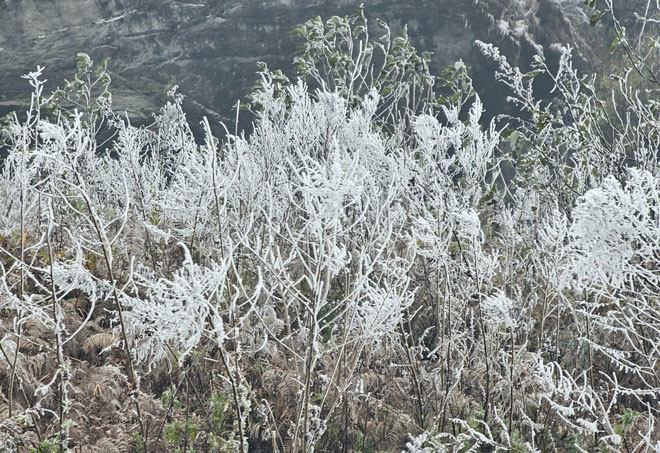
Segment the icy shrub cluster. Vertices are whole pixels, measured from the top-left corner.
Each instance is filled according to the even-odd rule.
[[[203,144],[196,142],[175,89],[151,126],[137,127],[112,111],[106,71],[81,54],[75,81],[49,98],[42,93],[41,69],[27,77],[36,90],[26,119],[12,114],[2,130],[8,152],[0,170],[0,306],[2,310],[2,370],[8,381],[9,414],[28,413],[35,427],[51,415],[57,422],[56,436],[65,446],[75,444],[76,413],[70,412],[75,373],[65,346],[101,318],[115,329],[104,351],[112,350],[125,373],[140,446],[162,442],[158,423],[144,423],[150,372],[168,373],[189,389],[187,402],[164,393],[168,416],[185,405],[185,430],[174,422],[167,427],[170,446],[247,451],[249,444],[264,443],[278,451],[348,450],[369,444],[418,451],[523,451],[617,449],[644,451],[660,447],[658,428],[660,385],[660,206],[657,150],[635,132],[634,121],[642,118],[648,133],[660,134],[660,123],[623,84],[617,123],[598,107],[593,85],[573,71],[568,52],[553,73],[540,58],[531,74],[510,67],[496,49],[482,43],[483,51],[501,65],[498,75],[526,116],[483,125],[483,106],[461,62],[434,78],[428,71],[428,55],[418,56],[405,35],[391,40],[386,24],[380,40],[371,40],[364,15],[309,22],[296,31],[305,39],[295,81],[264,67],[252,97],[253,133],[215,135],[205,119]],[[26,326],[36,324],[50,333],[47,350],[57,368],[37,390],[33,407],[21,407],[16,389],[33,385],[19,344]],[[562,103],[544,105],[534,97],[533,78],[544,71],[553,77]],[[209,419],[204,437],[187,429],[194,417]],[[97,141],[103,126],[114,134],[108,144]],[[191,381],[192,370],[207,372],[208,382]],[[602,133],[607,123],[615,133]]]

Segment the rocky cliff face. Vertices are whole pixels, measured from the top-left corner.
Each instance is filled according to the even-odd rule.
[[[186,106],[193,121],[203,113],[217,121],[230,119],[232,105],[245,96],[254,82],[257,61],[264,61],[272,68],[280,68],[289,73],[296,42],[289,32],[295,26],[316,15],[326,18],[353,12],[360,2],[350,0],[0,0],[0,113],[24,106],[29,100],[30,86],[19,77],[40,65],[46,67],[47,89],[53,89],[75,73],[75,54],[86,52],[96,61],[109,56],[115,107],[140,120],[145,120],[162,105],[168,88],[177,83],[187,98]],[[516,64],[525,65],[533,53],[543,48],[547,51],[554,42],[574,42],[586,54],[580,31],[584,26],[577,0],[373,0],[365,3],[367,16],[383,18],[397,31],[407,24],[410,36],[418,49],[433,51],[436,70],[459,59],[475,68],[475,75],[484,67],[483,59],[473,49],[473,40],[478,39],[498,44]],[[493,81],[476,80],[482,91],[490,92]],[[502,98],[490,95],[495,110]]]

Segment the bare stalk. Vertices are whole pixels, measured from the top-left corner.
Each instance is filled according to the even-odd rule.
[[[513,329],[511,329],[510,336],[510,345],[511,349],[510,362],[510,407],[508,429],[509,435],[511,435],[512,427],[512,417],[514,409],[513,403],[514,391],[513,375],[514,363],[514,338]]]
[[[20,200],[19,199],[20,207],[20,265],[19,270],[20,280],[18,292],[19,299],[23,301],[25,283],[24,282],[24,270],[25,242],[24,205],[24,199],[25,193],[24,181],[21,181]],[[11,367],[8,394],[9,414],[9,418],[12,418],[13,414],[13,390],[16,373],[16,366],[20,349],[21,335],[21,325],[19,324],[16,340],[16,347]],[[22,171],[24,168],[25,152],[23,152],[21,161]],[[20,173],[24,176],[24,170]]]
[[[13,388],[16,374],[16,370],[17,362],[21,344],[21,331],[23,325],[19,324],[17,333],[16,338],[16,346],[13,359],[11,363],[11,369],[9,385],[8,394],[9,414],[9,418],[12,418],[13,396]]]
[[[148,452],[147,443],[147,434],[145,431],[138,399],[138,386],[135,374],[133,361],[123,316],[123,311],[119,299],[116,286],[116,282],[112,267],[112,253],[101,229],[98,219],[87,194],[83,190],[82,195],[91,218],[94,230],[101,245],[104,259],[108,271],[108,275],[112,289],[112,295],[118,315],[122,337],[126,353],[128,376],[132,389],[135,394],[133,397],[143,442],[143,447],[144,453]]]
[[[50,231],[47,232],[47,245],[49,260],[50,280],[50,284],[52,303],[53,319],[55,326],[56,353],[59,371],[57,371],[58,375],[57,380],[58,392],[58,405],[59,443],[59,449],[60,453],[64,453],[64,441],[65,437],[64,426],[64,382],[62,374],[65,372],[66,368],[62,351],[62,343],[60,325],[60,320],[57,297],[55,288],[53,268],[54,260],[51,243]]]
[[[239,433],[241,445],[241,452],[247,451],[246,444],[244,437],[242,423],[243,425],[242,413],[236,380],[232,373],[228,362],[222,346],[219,346],[219,350],[222,362],[224,366],[231,385],[234,401],[236,407],[238,424],[239,429]],[[237,372],[238,375],[238,369]]]
[[[410,346],[408,342],[408,336],[405,331],[403,324],[402,320],[399,327],[404,341],[406,356],[408,360],[413,382],[413,389],[414,389],[417,402],[417,416],[419,421],[419,425],[423,430],[425,424],[424,417],[423,400],[420,382],[418,377],[416,365],[410,352]]]
[[[307,443],[307,438],[309,410],[309,404],[311,388],[311,379],[314,356],[313,346],[316,334],[317,324],[314,312],[310,316],[312,325],[310,331],[308,341],[308,346],[305,369],[305,383],[303,403],[303,413],[302,452],[306,453],[308,448]]]

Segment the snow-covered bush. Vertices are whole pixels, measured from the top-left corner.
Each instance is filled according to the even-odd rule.
[[[296,62],[299,73],[294,81],[263,66],[251,100],[254,132],[215,138],[206,119],[199,144],[190,129],[176,88],[151,125],[138,127],[112,112],[106,69],[81,54],[76,79],[50,97],[43,96],[40,70],[28,76],[36,91],[26,120],[13,114],[2,130],[9,151],[0,169],[0,297],[2,340],[0,364],[12,420],[25,414],[26,431],[47,428],[66,448],[79,446],[88,417],[76,398],[83,396],[125,415],[121,422],[135,449],[194,448],[205,451],[246,451],[250,447],[299,452],[406,448],[410,451],[523,451],[657,448],[660,377],[660,324],[658,264],[660,202],[657,157],[658,121],[652,96],[633,93],[619,78],[623,105],[605,106],[592,81],[573,70],[568,48],[553,72],[539,56],[531,74],[511,67],[493,46],[479,45],[502,66],[499,77],[512,91],[512,99],[523,111],[522,117],[484,124],[484,108],[461,61],[436,78],[428,72],[428,55],[418,55],[405,36],[393,38],[383,22],[376,40],[362,11],[351,17],[309,21],[296,30],[305,41]],[[98,351],[107,377],[86,388],[73,358],[90,360],[90,351]],[[556,99],[537,100],[532,80],[544,72],[555,81]],[[42,332],[38,340],[52,371],[28,365],[34,330]],[[107,144],[96,142],[102,127],[114,135]]]

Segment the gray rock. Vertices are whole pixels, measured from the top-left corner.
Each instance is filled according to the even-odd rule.
[[[359,2],[343,0],[0,0],[0,113],[23,108],[30,100],[30,86],[19,77],[40,65],[46,68],[47,90],[52,90],[75,72],[75,57],[78,52],[86,52],[96,61],[109,56],[114,106],[119,111],[125,110],[137,121],[147,121],[163,103],[168,89],[176,83],[186,97],[185,107],[193,124],[205,113],[214,121],[233,121],[232,107],[238,99],[244,99],[256,79],[257,61],[264,61],[272,68],[279,68],[290,74],[296,43],[289,30],[316,14],[326,19],[333,15],[345,15],[355,10]],[[583,53],[588,46],[576,30],[584,29],[577,0],[372,0],[365,5],[368,17],[385,19],[396,32],[407,23],[409,34],[418,50],[433,51],[435,72],[459,59],[474,68],[478,85],[493,111],[502,110],[501,88],[494,89],[492,69],[474,49],[473,42],[478,39],[498,44],[514,64],[527,65],[533,53],[556,42],[574,42]]]

